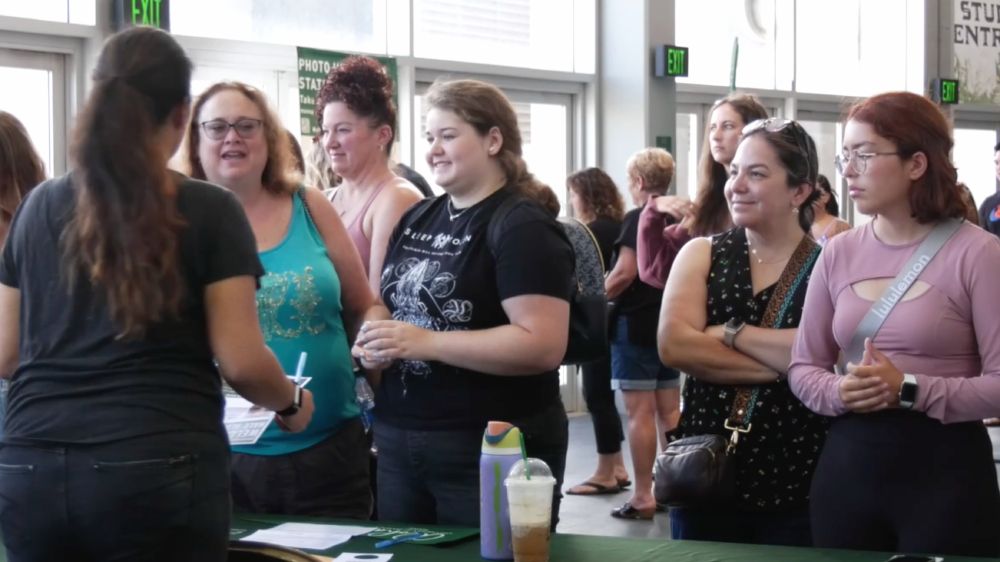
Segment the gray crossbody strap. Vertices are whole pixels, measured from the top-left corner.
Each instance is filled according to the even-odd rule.
[[[895,306],[902,298],[943,246],[960,227],[964,221],[957,219],[947,219],[936,225],[910,258],[896,277],[885,289],[860,322],[846,351],[845,358],[855,364],[860,364],[863,355],[865,339],[874,337]]]

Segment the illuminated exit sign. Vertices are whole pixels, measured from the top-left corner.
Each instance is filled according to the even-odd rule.
[[[115,30],[136,26],[147,26],[154,27],[169,31],[169,15],[170,11],[169,0],[113,0],[114,11],[112,20]]]
[[[959,81],[952,79],[937,79],[932,82],[932,99],[942,104],[959,104]]]
[[[656,46],[654,61],[654,75],[660,77],[681,77],[688,76],[689,70],[689,48],[669,45]]]

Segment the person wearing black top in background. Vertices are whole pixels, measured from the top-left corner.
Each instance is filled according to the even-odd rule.
[[[74,171],[34,188],[16,212],[0,262],[0,375],[12,381],[0,462],[0,526],[9,561],[68,560],[174,560],[220,562],[226,559],[230,513],[228,439],[222,426],[223,406],[220,376],[247,399],[276,412],[285,429],[300,431],[308,425],[314,408],[310,391],[295,387],[263,342],[254,301],[255,284],[262,271],[249,225],[236,199],[221,188],[168,171],[167,161],[182,140],[189,119],[191,63],[179,45],[166,32],[141,26],[110,37],[98,58],[91,94],[76,124],[72,152]]]
[[[611,383],[610,353],[604,357],[581,365],[584,398],[593,423],[598,456],[598,464],[593,474],[584,481],[567,490],[566,494],[581,495],[593,495],[619,493],[630,483],[620,448],[624,437]],[[586,224],[595,237],[602,255],[604,272],[610,271],[614,243],[619,234],[624,214],[624,202],[614,182],[602,169],[592,167],[572,173],[567,179],[570,203],[575,217]]]

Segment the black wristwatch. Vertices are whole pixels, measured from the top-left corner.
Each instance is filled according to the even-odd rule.
[[[899,391],[898,398],[900,407],[906,409],[912,409],[916,402],[919,388],[915,377],[910,374],[905,374]]]
[[[302,405],[302,387],[298,385],[294,385],[294,395],[292,404],[285,409],[275,412],[277,416],[284,417],[294,416],[300,409]]]

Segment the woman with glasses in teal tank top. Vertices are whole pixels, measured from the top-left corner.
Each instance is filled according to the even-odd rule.
[[[304,371],[317,406],[312,422],[304,431],[291,437],[273,423],[253,445],[233,445],[232,487],[234,506],[239,511],[368,519],[371,511],[367,446],[354,391],[353,361],[348,350],[362,315],[374,299],[365,279],[362,263],[333,207],[318,190],[303,188],[291,178],[288,140],[261,92],[240,83],[219,83],[209,88],[196,102],[188,135],[190,175],[223,185],[235,193],[245,209],[256,238],[259,256],[266,272],[257,294],[258,312],[265,340],[288,374],[294,373],[301,353],[308,353]]]

